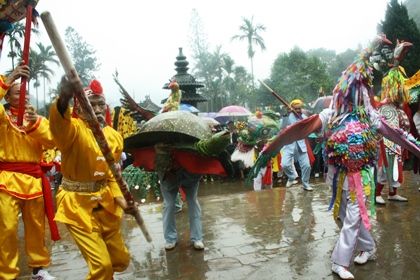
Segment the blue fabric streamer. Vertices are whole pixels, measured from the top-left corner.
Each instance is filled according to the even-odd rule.
[[[331,210],[332,209],[336,198],[337,190],[337,182],[338,172],[334,174],[332,189],[332,199],[329,207],[328,210]]]

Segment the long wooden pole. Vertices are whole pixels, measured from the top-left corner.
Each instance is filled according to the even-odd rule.
[[[258,80],[263,86],[271,92],[273,96],[274,96],[282,103],[294,113],[296,117],[302,120],[302,116],[297,113],[288,103],[275,92],[262,81],[260,80]]]
[[[26,20],[25,35],[24,34],[25,41],[24,39],[23,59],[25,63],[27,66],[29,62],[30,42],[31,29],[33,6],[30,2],[27,6]],[[22,126],[23,122],[23,117],[25,109],[26,87],[27,82],[27,78],[22,76],[21,83],[19,99],[18,116],[17,124],[18,126]]]
[[[76,96],[85,114],[86,119],[105,158],[124,196],[129,205],[134,206],[134,199],[130,192],[127,184],[122,175],[120,165],[116,163],[106,139],[92,107],[83,89],[83,85],[78,75],[67,50],[60,36],[52,17],[48,11],[41,14],[41,18],[43,22],[54,48],[65,71],[66,75],[70,82],[72,82],[76,90]],[[133,207],[133,212],[131,213],[135,218],[148,242],[153,241],[149,233],[138,208],[137,207]]]

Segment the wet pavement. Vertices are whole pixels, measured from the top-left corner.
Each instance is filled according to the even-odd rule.
[[[340,279],[331,270],[330,256],[339,234],[339,228],[332,218],[332,212],[328,210],[331,194],[329,187],[322,178],[310,178],[314,192],[303,191],[299,184],[287,189],[284,184],[275,183],[272,190],[253,191],[252,184],[244,187],[244,181],[230,182],[204,182],[200,183],[199,198],[203,213],[203,227],[205,250],[199,251],[195,250],[189,240],[189,230],[187,206],[177,216],[178,244],[174,250],[165,251],[161,216],[162,202],[151,202],[155,199],[150,194],[146,203],[139,206],[143,217],[153,240],[150,244],[146,241],[134,219],[130,216],[124,216],[122,228],[127,247],[131,254],[131,263],[126,271],[115,275],[115,279],[313,279]],[[376,259],[362,266],[351,264],[349,269],[357,279],[420,279],[420,182],[420,176],[406,170],[405,181],[398,194],[410,198],[407,203],[387,201],[387,206],[376,206],[376,217],[371,218],[372,228],[371,233],[377,245]],[[62,239],[53,243],[48,236],[46,240],[48,247],[51,251],[52,263],[47,269],[51,274],[62,279],[85,279],[88,272],[85,261],[64,225],[59,223],[59,229]],[[17,279],[30,279],[30,270],[27,266],[28,259],[21,243],[19,265],[22,275]],[[21,226],[18,238],[23,242],[23,231]],[[388,190],[385,186],[383,193],[384,199]]]

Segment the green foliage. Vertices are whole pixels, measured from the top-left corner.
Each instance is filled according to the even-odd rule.
[[[24,38],[25,32],[25,26],[22,21],[14,23],[14,28],[10,33],[6,33],[6,37],[8,37],[10,50],[8,54],[8,55],[12,60],[12,69],[16,68],[15,67],[15,58],[22,57],[22,46],[21,42]],[[39,35],[39,31],[36,27],[31,29],[31,34]]]
[[[28,64],[31,70],[30,75],[28,79],[28,85],[32,79],[35,81],[33,86],[35,87],[36,93],[36,109],[39,110],[38,97],[38,89],[41,85],[41,79],[45,87],[45,81],[51,82],[51,78],[54,74],[54,72],[49,66],[51,63],[59,66],[59,62],[56,58],[56,53],[52,50],[52,46],[45,47],[42,43],[35,44],[38,46],[39,52],[33,49],[30,50],[30,56]],[[45,95],[44,98],[43,115],[47,116],[46,104]]]
[[[413,19],[409,18],[406,6],[398,2],[398,0],[391,0],[387,8],[385,16],[385,20],[378,24],[377,28],[378,32],[382,32],[386,34],[387,38],[393,42],[395,46],[397,40],[404,40],[412,43],[415,48],[411,47],[405,60],[401,64],[405,69],[408,76],[411,76],[419,70],[420,60],[420,52],[413,50],[420,47],[420,34],[419,29]]]
[[[95,55],[96,51],[92,47],[92,46],[85,42],[81,36],[70,26],[65,30],[65,38],[66,46],[71,56],[76,70],[83,84],[86,86],[90,85],[91,80],[95,79],[94,73],[98,71],[100,67],[98,60]]]
[[[349,49],[342,53],[338,54],[333,50],[329,50],[322,48],[318,49],[312,49],[307,52],[307,56],[314,56],[319,58],[323,64],[325,63],[327,71],[332,88],[328,87],[323,89],[325,93],[331,93],[333,88],[341,74],[353,61],[354,59],[360,51],[354,50]]]
[[[297,98],[301,99],[306,103],[313,101],[318,97],[319,88],[323,87],[325,93],[331,92],[334,85],[331,81],[327,71],[327,64],[322,62],[320,58],[316,56],[311,56],[304,52],[299,47],[295,46],[290,52],[289,54],[283,53],[279,55],[273,64],[271,71],[269,86],[287,102]]]
[[[409,17],[413,19],[419,29],[420,29],[420,1],[416,0],[406,0],[404,3],[404,4],[407,8]]]

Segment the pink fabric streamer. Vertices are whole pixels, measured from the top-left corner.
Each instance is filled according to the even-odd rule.
[[[366,229],[370,231],[371,227],[368,216],[365,203],[363,197],[364,189],[363,191],[362,180],[360,173],[361,172],[350,172],[352,173],[348,173],[348,183],[349,189],[351,185],[353,190],[357,191],[356,192],[356,196],[359,207],[361,217]]]

